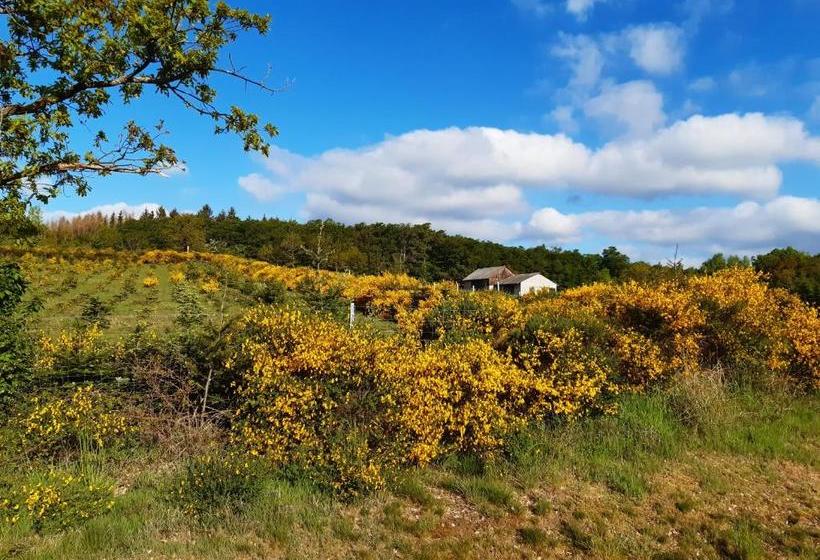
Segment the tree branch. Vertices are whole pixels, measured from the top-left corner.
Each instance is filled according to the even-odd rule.
[[[0,108],[0,116],[5,117],[36,113],[48,106],[68,100],[80,93],[92,89],[104,89],[124,85],[129,83],[152,84],[161,83],[156,76],[137,76],[151,65],[151,60],[144,61],[131,72],[110,80],[99,80],[87,82],[78,82],[60,92],[56,96],[44,95],[29,104],[12,104]]]

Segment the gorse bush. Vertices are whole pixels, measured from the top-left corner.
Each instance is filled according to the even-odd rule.
[[[121,347],[103,343],[103,333],[100,325],[96,321],[87,326],[65,329],[54,335],[43,335],[36,341],[34,366],[39,372],[47,376],[54,376],[64,380],[83,382],[109,377],[116,371],[117,361],[113,355],[121,352]]]
[[[715,365],[726,364],[752,372],[766,370],[814,388],[820,385],[818,312],[785,292],[768,288],[752,270],[730,269],[707,277],[668,281],[652,287],[635,283],[598,285],[570,290],[557,297],[517,300],[500,294],[472,293],[440,295],[433,306],[418,305],[412,311],[426,314],[418,326],[417,336],[379,337],[288,308],[260,307],[247,312],[234,331],[233,352],[228,365],[238,380],[234,432],[236,442],[278,464],[303,464],[344,492],[356,493],[381,484],[387,467],[405,464],[423,464],[454,451],[486,456],[497,452],[507,437],[529,422],[593,412],[614,412],[614,394],[644,391],[663,382],[672,383],[686,421],[704,432],[710,428],[697,404],[699,383],[679,381]],[[424,333],[433,331],[435,340],[424,345]],[[717,405],[721,394],[702,395]]]
[[[54,396],[49,398],[35,397],[30,401],[30,409],[21,419],[23,439],[23,447],[28,453],[52,456],[65,453],[77,452],[84,448],[89,449],[108,447],[119,444],[132,428],[125,416],[115,411],[113,404],[106,396],[90,386],[79,387],[68,397]]]
[[[65,529],[110,510],[114,504],[114,489],[111,484],[81,475],[52,470],[44,476],[20,484],[0,481],[0,520],[10,524],[27,523],[37,532]]]
[[[338,490],[353,492],[363,486],[378,486],[381,482],[381,462],[392,462],[397,458],[390,420],[384,413],[382,402],[386,394],[378,380],[377,363],[384,352],[379,341],[366,340],[358,331],[349,332],[337,323],[286,308],[259,307],[251,310],[238,322],[233,341],[233,352],[227,366],[237,374],[236,391],[239,403],[234,424],[234,438],[254,455],[264,455],[277,464],[298,463],[313,473],[333,473],[331,479]]]
[[[223,456],[207,455],[191,458],[186,461],[182,472],[178,475],[169,495],[185,512],[201,517],[206,517],[226,511],[237,511],[248,501],[258,495],[262,487],[261,475],[264,471],[263,467],[257,459],[243,455],[229,453]]]

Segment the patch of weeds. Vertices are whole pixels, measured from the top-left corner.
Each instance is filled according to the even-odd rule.
[[[729,486],[726,480],[713,469],[699,464],[695,468],[695,475],[701,488],[708,492],[720,495],[726,494],[729,490]]]
[[[187,460],[182,473],[178,476],[170,495],[172,500],[178,503],[184,511],[195,515],[203,521],[210,519],[217,512],[238,511],[261,493],[264,468],[262,462],[238,455],[229,454],[224,456],[208,455]]]
[[[484,513],[490,515],[498,514],[499,510],[511,512],[519,511],[520,505],[511,487],[502,481],[480,477],[450,477],[441,482],[444,489],[461,496],[479,508]]]
[[[647,491],[647,484],[643,476],[633,466],[626,464],[620,463],[612,466],[611,470],[605,476],[605,482],[610,489],[631,498],[637,498],[645,495]]]
[[[590,552],[593,547],[593,538],[584,528],[581,524],[576,521],[568,520],[561,521],[560,531],[569,541],[573,547],[582,552]]]
[[[731,528],[716,535],[712,540],[712,544],[721,557],[727,560],[755,560],[764,557],[763,546],[758,527],[748,520],[740,520],[735,522]]]
[[[486,472],[486,463],[482,458],[477,455],[468,453],[461,453],[459,454],[452,454],[448,456],[443,460],[442,465],[445,469],[459,476],[483,476]]]
[[[675,500],[674,505],[677,510],[682,513],[687,513],[693,510],[695,505],[694,501],[691,497],[686,495],[680,494]]]
[[[427,488],[418,478],[410,476],[405,476],[398,480],[393,489],[393,493],[397,496],[406,498],[424,507],[433,507],[436,503],[435,497],[430,492]]]
[[[385,506],[383,510],[384,516],[383,522],[388,528],[401,531],[412,534],[416,536],[420,536],[427,533],[437,525],[439,519],[436,515],[429,513],[423,514],[416,519],[411,519],[404,516],[402,505],[399,501],[393,501]]]
[[[543,547],[549,542],[549,538],[546,532],[542,529],[534,525],[532,526],[522,527],[517,530],[518,536],[522,543],[534,547]]]
[[[531,507],[532,513],[539,516],[544,516],[552,510],[552,505],[550,501],[544,498],[539,498]]]
[[[359,539],[359,535],[352,521],[348,518],[339,516],[333,519],[331,523],[331,529],[334,535],[343,540],[350,541],[355,541]]]

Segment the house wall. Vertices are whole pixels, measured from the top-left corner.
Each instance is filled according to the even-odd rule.
[[[521,282],[520,286],[519,295],[524,295],[531,292],[546,289],[555,290],[556,286],[552,281],[541,275],[538,275],[528,278]]]

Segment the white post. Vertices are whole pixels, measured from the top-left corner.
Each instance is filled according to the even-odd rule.
[[[355,316],[355,303],[351,301],[349,309],[349,326],[352,330],[354,324]]]

